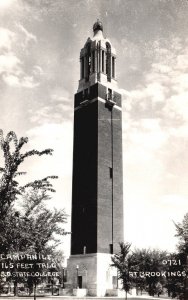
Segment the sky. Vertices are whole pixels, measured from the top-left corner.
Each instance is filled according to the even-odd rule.
[[[175,227],[173,222],[181,222],[188,209],[188,50],[188,0],[44,0],[0,0],[0,126],[5,135],[11,130],[15,131],[18,137],[26,136],[30,139],[24,150],[51,148],[55,150],[53,156],[28,159],[21,168],[28,173],[21,181],[25,182],[51,175],[59,175],[58,179],[53,182],[56,191],[48,205],[51,207],[64,208],[70,217],[71,209],[72,162],[73,132],[73,99],[78,87],[79,73],[79,54],[88,37],[93,35],[92,26],[98,17],[103,23],[104,36],[108,37],[117,53],[117,77],[119,89],[122,93],[123,109],[123,158],[124,180],[124,213],[125,241],[131,242],[133,247],[144,248],[148,247],[174,251],[178,241],[175,236]],[[68,249],[69,239],[65,238],[63,247]],[[70,228],[70,218],[66,228]]]

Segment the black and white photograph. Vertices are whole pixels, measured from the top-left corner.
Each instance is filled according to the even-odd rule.
[[[67,300],[77,298],[120,299],[173,299],[188,300],[188,65],[188,0],[0,0],[0,298],[60,298]]]

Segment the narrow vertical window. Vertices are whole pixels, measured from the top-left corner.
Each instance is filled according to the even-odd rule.
[[[92,54],[92,72],[95,72],[95,51],[93,51]]]
[[[86,57],[86,74],[85,76],[87,82],[89,79],[89,77],[91,73],[91,46],[89,42],[86,47],[87,52]]]
[[[88,100],[89,92],[88,94],[88,89],[85,89],[84,92],[84,99]]]
[[[89,55],[88,58],[88,78],[91,72],[91,55]]]
[[[110,81],[111,81],[111,47],[109,43],[106,43],[106,68],[107,80]]]
[[[113,254],[113,244],[109,244],[109,253],[112,254]]]
[[[81,79],[85,78],[84,77],[84,57],[82,57],[81,60]]]
[[[113,172],[112,167],[109,167],[109,174],[111,180],[113,176]]]
[[[115,78],[115,59],[116,58],[112,57],[112,77]]]
[[[102,50],[102,71],[104,74],[104,50]]]
[[[108,88],[107,100],[112,100],[112,90]]]

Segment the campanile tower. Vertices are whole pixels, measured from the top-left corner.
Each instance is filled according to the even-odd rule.
[[[109,40],[103,37],[103,24],[98,20],[93,26],[94,38],[88,38],[80,53],[80,79],[77,93],[75,94],[74,109],[74,133],[73,166],[72,199],[72,216],[71,255],[68,261],[68,282],[75,288],[83,288],[87,289],[89,295],[103,296],[110,290],[117,288],[116,270],[110,267],[111,261],[111,255],[119,251],[119,242],[124,241],[123,230],[123,185],[122,162],[122,120],[121,95],[118,91],[116,77],[116,53]]]

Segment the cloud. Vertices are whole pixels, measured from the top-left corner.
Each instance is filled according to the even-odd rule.
[[[138,85],[136,89],[132,90],[127,96],[126,100],[129,104],[128,108],[124,105],[124,119],[123,123],[124,129],[124,142],[126,146],[126,165],[132,162],[133,166],[138,167],[143,171],[143,166],[150,168],[150,164],[159,170],[158,175],[163,177],[165,173],[176,157],[176,153],[179,154],[179,146],[184,151],[184,146],[187,139],[188,121],[188,108],[187,104],[188,94],[188,77],[186,73],[186,65],[188,61],[188,41],[184,42],[179,39],[171,40],[171,47],[165,49],[160,47],[156,48],[156,52],[155,60],[152,62],[150,70],[143,74],[144,79],[142,84]],[[179,169],[178,164],[181,165],[181,154],[176,164],[177,169]],[[171,167],[171,175],[179,176]],[[159,54],[164,53],[165,56]]]
[[[43,75],[44,72],[43,71],[41,67],[37,65],[36,64],[33,68],[33,71],[32,71],[35,76],[42,75]]]
[[[188,122],[188,113],[186,101],[188,94],[188,77],[187,73],[188,69],[188,40],[184,41],[178,39],[172,39],[170,48],[161,48],[163,47],[156,48],[155,58],[151,66],[150,70],[143,74],[143,84],[137,86],[137,88],[131,91],[129,97],[132,99],[128,101],[131,103],[130,116],[137,119],[150,117],[159,118],[166,122],[171,121],[170,125],[172,128],[174,120],[174,127],[177,126],[177,118],[181,119],[182,122]]]
[[[36,87],[40,84],[37,82],[35,82],[34,77],[30,76],[24,76],[22,77],[16,76],[12,74],[7,74],[2,76],[3,79],[6,84],[12,87],[17,87],[32,88]]]
[[[59,90],[53,91],[55,92],[51,94],[51,98],[50,100],[53,104],[54,102],[56,103],[60,102],[62,103],[66,103],[64,102],[70,103],[71,101],[71,96],[68,90],[67,89],[65,90],[66,89],[63,89]]]
[[[5,28],[2,28],[1,26],[0,31],[0,51],[7,50],[11,50],[12,44],[15,39],[15,33]]]
[[[13,75],[9,74],[11,75],[3,75],[3,79],[5,83],[6,83],[10,86],[18,86],[20,85],[19,78],[17,76]]]
[[[163,242],[163,247],[169,248],[173,249],[176,241],[173,237],[175,230],[172,220],[181,220],[187,209],[187,200],[188,196],[187,185],[188,168],[187,164],[187,155],[188,109],[188,41],[179,39],[171,39],[171,42],[165,47],[161,45],[159,41],[154,50],[154,58],[150,65],[149,69],[143,71],[142,81],[131,91],[126,96],[125,102],[123,106],[123,123],[124,153],[125,194],[127,201],[125,201],[125,207],[126,227],[132,221],[133,215],[143,232],[147,232],[147,239],[143,242],[138,235],[136,229],[131,230],[125,229],[128,239],[139,245],[155,246],[155,240],[159,240],[162,233],[167,242]],[[134,209],[136,205],[138,213],[136,213]],[[151,223],[151,230],[147,229]],[[161,225],[159,227],[159,216]],[[170,244],[168,245],[170,236]]]
[[[27,47],[29,42],[37,42],[37,37],[33,34],[32,33],[27,31],[25,27],[21,24],[17,23],[19,24],[16,24],[16,27],[24,34],[25,38],[23,41],[25,42],[23,43],[25,47]]]
[[[21,65],[21,63],[17,56],[13,53],[9,52],[3,55],[0,55],[0,74],[11,73],[13,73],[17,75],[20,73]]]
[[[31,114],[30,120],[32,123],[41,125],[44,123],[62,123],[62,120],[72,121],[73,107],[73,103],[72,98],[70,94],[67,89],[61,88],[62,89],[57,89],[55,88],[51,93],[48,98],[48,99],[49,100],[45,99],[45,103],[41,103],[41,107],[38,107],[37,111],[33,112],[33,110],[30,110],[30,116]],[[45,104],[48,103],[48,105]]]
[[[127,139],[129,139],[129,142],[135,146],[141,147],[148,151],[152,150],[153,154],[153,151],[159,149],[166,141],[166,133],[161,129],[160,124],[160,119],[152,119],[146,118],[133,122],[135,123],[131,122],[131,127],[129,131],[127,133]]]
[[[8,8],[14,4],[17,3],[17,0],[0,0],[0,9],[4,9]]]
[[[15,87],[33,88],[39,85],[40,78],[43,74],[42,67],[35,65],[30,69],[30,72],[26,71],[26,66],[24,62],[24,57],[19,58],[19,51],[17,55],[15,45],[21,40],[24,44],[26,49],[30,41],[36,41],[36,37],[32,34],[27,31],[21,24],[17,25],[24,34],[24,38],[21,37],[19,33],[13,32],[6,28],[0,27],[0,49],[1,53],[0,58],[0,72],[1,78],[8,86]]]
[[[6,55],[0,55],[0,75],[1,75],[4,82],[8,85],[12,87],[18,87],[33,88],[39,85],[39,81],[36,81],[36,76],[31,74],[32,75],[28,75],[24,72],[22,62],[13,54],[10,53]],[[36,73],[35,68],[34,71]]]

